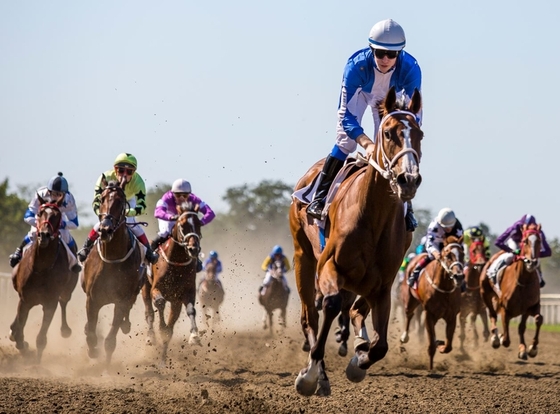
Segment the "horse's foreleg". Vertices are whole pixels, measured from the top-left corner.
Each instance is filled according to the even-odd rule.
[[[519,343],[518,359],[526,360],[528,359],[526,346],[524,338],[524,334],[526,329],[526,324],[529,314],[525,313],[521,315],[521,320],[518,327]]]
[[[189,317],[191,324],[189,343],[196,345],[201,345],[200,337],[199,337],[197,324],[196,319],[196,310],[194,304],[194,299],[189,299],[185,302],[184,302],[186,309],[187,316]]]
[[[104,344],[106,359],[105,361],[107,366],[111,363],[112,356],[116,348],[116,337],[119,330],[124,319],[127,314],[127,310],[124,304],[115,304],[113,318],[111,326],[109,331],[105,339]]]
[[[182,302],[175,300],[170,302],[170,310],[169,314],[168,319],[165,325],[160,331],[162,342],[161,365],[164,366],[167,358],[167,354],[170,342],[172,338],[175,324],[179,318],[182,307]]]
[[[425,322],[429,345],[428,343],[429,366],[429,370],[433,370],[433,361],[437,346],[435,327],[437,320],[431,313],[427,311],[426,316]]]
[[[71,271],[71,277],[67,285],[63,289],[59,298],[59,300],[61,311],[61,337],[66,338],[71,337],[72,331],[67,322],[67,305],[71,298],[72,293],[75,288],[77,284],[78,278],[78,274]]]
[[[88,347],[88,354],[90,358],[98,358],[97,340],[98,342],[96,330],[97,324],[100,307],[88,294],[86,301],[86,311],[87,321],[85,326],[85,330],[86,340]]]
[[[154,322],[154,316],[155,316],[151,298],[151,285],[147,280],[142,288],[141,293],[142,299],[144,303],[145,311],[145,319],[148,326],[147,336],[146,343],[149,345],[156,344],[155,335],[153,326]]]
[[[14,342],[17,349],[23,352],[28,349],[28,343],[24,339],[24,328],[26,324],[28,317],[30,308],[28,307],[27,303],[20,299],[18,303],[17,311],[16,316],[13,322],[10,327],[11,331],[9,339]]]
[[[497,323],[497,313],[494,307],[492,299],[494,295],[493,292],[489,292],[483,290],[481,294],[485,305],[488,311],[490,322],[490,331],[492,335],[491,340],[491,346],[496,349],[500,347],[500,339],[498,334]]]
[[[36,338],[37,356],[37,363],[41,362],[42,355],[47,343],[47,333],[54,316],[57,307],[58,301],[53,301],[55,302],[43,305],[43,317],[41,327],[38,334]]]
[[[411,322],[413,318],[416,318],[416,310],[420,303],[409,293],[403,297],[403,311],[405,316],[404,321],[404,330],[400,338],[400,343],[407,343],[409,340],[409,331]],[[420,327],[421,325],[421,316],[418,321]]]
[[[482,321],[483,327],[483,333],[484,342],[488,342],[490,335],[488,320],[488,316],[487,312],[486,307],[482,306],[479,306],[479,310],[478,314],[479,314]]]
[[[535,325],[536,323],[535,335],[533,339],[532,343],[529,347],[528,352],[529,357],[536,357],[538,352],[538,348],[539,338],[540,329],[543,323],[543,317],[540,313],[540,303],[539,305],[538,312],[535,317]]]
[[[452,346],[453,338],[456,327],[457,317],[455,312],[455,314],[445,319],[446,325],[446,340],[444,344],[440,345],[438,349],[440,353],[448,353],[452,351]]]
[[[466,336],[466,320],[468,315],[468,311],[465,306],[466,305],[462,304],[460,313],[459,314],[459,319],[460,331],[459,335],[460,345],[460,351],[464,353],[465,352],[464,343]]]

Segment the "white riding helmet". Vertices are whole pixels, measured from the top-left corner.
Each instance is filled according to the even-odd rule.
[[[387,19],[376,23],[372,28],[369,35],[369,45],[375,49],[378,49],[400,51],[406,46],[406,40],[404,30],[398,23],[391,19]]]
[[[173,182],[171,190],[174,193],[191,193],[191,184],[187,181],[183,179],[178,179]]]
[[[446,228],[450,228],[454,226],[457,220],[456,221],[455,213],[449,208],[442,208],[439,212],[436,219],[437,223],[441,225],[442,227]]]

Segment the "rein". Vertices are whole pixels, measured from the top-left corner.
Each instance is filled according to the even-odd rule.
[[[438,292],[443,293],[449,294],[453,292],[457,289],[458,285],[456,281],[452,276],[452,278],[454,285],[453,289],[449,290],[444,290],[438,287],[434,282],[427,271],[425,270],[426,274],[426,278],[429,284]],[[459,261],[452,262],[450,266],[447,266],[441,258],[438,261],[446,273],[453,276],[451,269],[456,265],[463,269],[463,264]],[[455,247],[462,248],[462,245],[458,243],[450,243],[445,247]]]
[[[382,141],[382,128],[385,122],[392,116],[396,114],[406,114],[410,115],[414,118],[414,114],[408,111],[400,110],[396,110],[385,115],[381,121],[377,133],[377,148],[376,157],[370,157],[369,162],[382,176],[390,182],[392,189],[396,184],[396,177],[393,168],[398,160],[406,154],[410,153],[414,156],[416,163],[419,163],[419,157],[417,152],[411,147],[404,148],[400,151],[391,159],[386,154]],[[383,168],[378,164],[376,160],[379,157],[380,153],[383,161]],[[408,127],[408,120],[402,120],[401,122]]]
[[[48,220],[42,220],[37,226],[38,231],[39,233],[39,228],[43,226],[44,224],[48,225],[48,226],[52,232],[52,234],[49,239],[52,240],[59,236],[60,226],[62,222],[62,214],[60,214],[59,221],[59,222],[56,226],[56,230],[54,225],[50,223],[51,222],[47,219]],[[46,203],[41,206],[41,212],[46,208],[52,208],[59,212],[60,212],[60,209],[58,205],[53,203]]]

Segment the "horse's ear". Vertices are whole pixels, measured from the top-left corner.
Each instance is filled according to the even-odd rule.
[[[38,200],[41,206],[42,205],[46,203],[44,199],[43,199],[39,193],[36,193],[37,195]]]
[[[389,90],[383,102],[383,106],[386,114],[393,111],[396,105],[396,101],[397,99],[395,87],[394,86],[389,89]]]
[[[422,100],[421,95],[418,89],[416,87],[413,93],[412,98],[408,106],[408,110],[413,113],[415,114],[419,113],[422,107]]]

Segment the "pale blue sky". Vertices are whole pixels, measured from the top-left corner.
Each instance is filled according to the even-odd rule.
[[[378,20],[393,18],[404,27],[407,37],[406,50],[417,58],[423,71],[424,133],[422,168],[423,181],[414,205],[435,211],[444,206],[452,207],[465,226],[483,221],[498,233],[527,211],[537,215],[549,237],[560,237],[558,174],[559,135],[556,122],[560,103],[558,1],[515,2],[474,0],[467,2],[422,1],[379,2],[367,1],[213,1],[203,2],[181,1],[17,1],[0,3],[0,179],[9,178],[12,186],[45,182],[58,171],[63,171],[80,205],[90,204],[96,177],[110,167],[118,152],[133,152],[148,186],[182,177],[192,181],[193,191],[218,211],[226,208],[221,198],[228,187],[271,179],[294,184],[316,160],[327,155],[334,143],[337,105],[343,66],[350,55],[367,44],[369,29]],[[366,133],[372,135],[369,111],[365,116]]]

